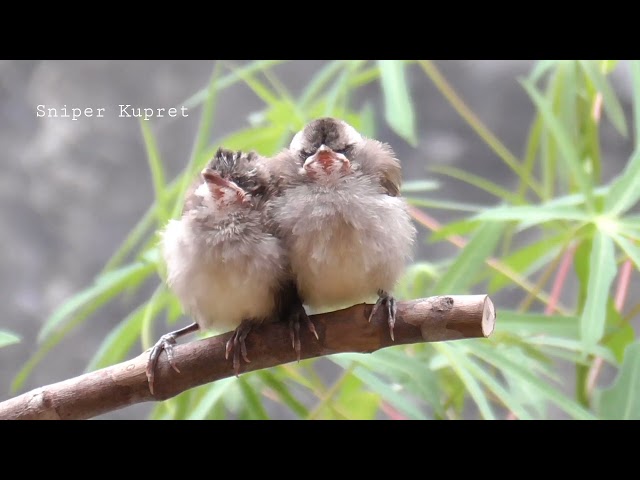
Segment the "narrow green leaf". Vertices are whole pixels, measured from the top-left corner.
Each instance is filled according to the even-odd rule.
[[[125,356],[138,340],[145,305],[139,307],[118,324],[115,328],[111,330],[107,336],[103,341],[95,354],[90,361],[86,369],[87,372],[96,370],[111,365],[115,364],[123,360]]]
[[[351,354],[343,354],[343,358],[351,358],[356,362],[366,366],[373,371],[382,373],[408,390],[412,392],[425,401],[439,414],[444,415],[442,408],[437,379],[435,375],[429,368],[422,359],[410,356],[403,352],[392,349],[385,349],[369,355]]]
[[[598,231],[593,240],[593,244],[590,256],[590,267],[586,301],[581,320],[581,337],[586,346],[594,346],[604,335],[606,320],[606,307],[611,285],[616,273],[616,264],[613,240],[604,233]]]
[[[640,247],[618,234],[612,233],[611,236],[622,250],[626,253],[631,260],[640,272]]]
[[[267,105],[274,105],[280,101],[277,95],[273,92],[262,82],[256,79],[252,73],[248,73],[228,64],[229,68],[236,73],[251,90]]]
[[[202,100],[204,103],[196,135],[189,158],[189,161],[181,176],[177,181],[178,189],[171,218],[176,218],[182,210],[184,195],[193,180],[194,170],[199,168],[206,162],[210,155],[207,151],[207,147],[211,133],[217,97],[219,92],[218,79],[221,71],[220,62],[216,62],[210,79],[208,88],[205,96]]]
[[[538,392],[576,419],[595,419],[594,415],[560,392],[560,390],[533,374],[527,369],[512,360],[501,352],[480,342],[475,342],[473,346],[473,353],[488,363],[511,374],[535,388]]]
[[[457,221],[453,221],[443,226],[437,231],[432,232],[429,238],[429,242],[434,242],[441,241],[453,235],[463,236],[473,234],[483,223],[472,217]]]
[[[561,61],[558,66],[559,73],[563,76],[562,87],[556,90],[558,108],[561,121],[565,125],[570,136],[570,139],[575,145],[578,141],[578,136],[579,124],[577,103],[579,95],[578,90],[578,78],[576,61]]]
[[[527,337],[535,335],[546,335],[576,339],[579,338],[579,325],[577,317],[568,317],[556,315],[547,315],[531,313],[522,313],[510,310],[500,310],[500,318],[496,325],[495,333],[506,332],[510,332],[522,337]]]
[[[600,68],[602,72],[606,75],[608,75],[614,71],[617,66],[619,62],[619,60],[601,60],[600,63]]]
[[[155,204],[149,208],[135,226],[129,233],[121,245],[117,248],[116,252],[112,255],[103,268],[101,274],[108,272],[121,266],[129,254],[133,251],[136,246],[140,244],[146,235],[153,230],[154,220],[157,216]]]
[[[272,389],[278,396],[282,402],[284,404],[290,408],[299,418],[305,418],[309,415],[309,411],[291,392],[285,383],[285,381],[278,378],[269,371],[268,370],[264,370],[257,373],[266,386]]]
[[[528,226],[532,226],[554,220],[566,220],[587,221],[592,218],[583,211],[577,208],[567,207],[549,207],[548,205],[542,204],[543,205],[521,206],[501,206],[489,209],[473,217],[475,220],[486,221],[526,221]]]
[[[424,198],[418,198],[404,195],[405,198],[411,205],[433,209],[449,210],[461,212],[469,212],[476,213],[482,211],[485,207],[475,204],[468,204],[444,200]]]
[[[536,62],[529,76],[530,81],[533,83],[537,83],[539,79],[541,79],[544,75],[546,73],[553,67],[558,63],[558,60],[540,60]]]
[[[546,235],[543,239],[521,248],[501,259],[502,263],[506,265],[515,271],[520,272],[528,277],[549,263],[557,256],[568,240],[566,234],[562,233],[557,235]],[[496,270],[493,274],[488,286],[489,293],[495,292],[511,284],[511,280]]]
[[[629,161],[620,176],[613,180],[611,184],[609,194],[605,199],[605,212],[613,216],[617,216],[633,207],[637,203],[640,198],[640,188],[637,187],[640,183],[640,149],[637,149],[632,155]]]
[[[380,396],[363,388],[363,381],[352,373],[341,383],[341,388],[334,401],[327,406],[331,409],[335,409],[334,408],[351,420],[373,420],[375,417],[381,402]]]
[[[624,319],[624,317],[617,310],[613,299],[609,299],[607,303],[607,330],[602,343],[611,350],[618,364],[622,364],[626,349],[635,339],[635,334],[634,329],[630,323]]]
[[[325,102],[325,108],[322,116],[336,116],[336,111],[343,108],[348,92],[349,86],[348,82],[352,71],[349,66],[341,72],[336,79],[333,85],[326,94],[324,98]]]
[[[346,66],[346,62],[343,60],[334,60],[324,65],[314,76],[300,96],[298,102],[299,106],[303,109],[313,102],[316,97],[325,86],[329,83],[331,79],[338,71]]]
[[[527,420],[532,419],[531,415],[524,407],[519,400],[508,391],[491,375],[487,372],[485,367],[478,364],[469,356],[462,352],[456,358],[465,368],[481,382],[502,402],[504,406],[510,410],[521,420]],[[457,345],[450,345],[451,348],[457,348]]]
[[[407,82],[405,76],[405,66],[401,61],[393,60],[379,60],[378,63],[380,69],[382,89],[383,88],[385,108],[385,118],[390,127],[400,136],[413,146],[417,146],[415,116]]]
[[[354,370],[354,374],[364,382],[370,390],[377,393],[388,403],[402,414],[407,416],[409,420],[423,420],[427,418],[425,414],[416,406],[401,392],[397,391],[385,381],[380,380],[375,374],[362,367],[359,367]]]
[[[21,338],[18,336],[12,333],[5,330],[0,330],[0,348],[14,344],[20,342]]]
[[[527,343],[531,345],[551,347],[589,354],[601,357],[609,362],[609,363],[616,364],[616,359],[608,349],[599,345],[595,345],[587,347],[580,341],[557,337],[543,336],[535,336],[537,337],[528,338]]]
[[[444,165],[437,165],[430,168],[431,171],[449,176],[449,177],[457,179],[489,193],[509,203],[517,204],[522,203],[521,197],[505,189],[496,183],[477,175],[472,174],[467,171],[455,167]]]
[[[495,420],[496,418],[490,405],[486,395],[482,388],[474,377],[464,366],[464,355],[460,354],[453,346],[444,344],[434,344],[435,348],[441,353],[448,358],[450,366],[463,383],[476,404],[481,414],[484,419]]]
[[[630,64],[632,86],[633,106],[634,132],[635,149],[640,151],[640,60],[632,60]]]
[[[223,77],[217,79],[213,85],[210,84],[179,104],[189,109],[193,109],[205,101],[209,96],[212,87],[219,92],[241,81],[243,75],[250,75],[270,67],[286,62],[285,60],[258,60],[239,68]]]
[[[141,118],[139,122],[143,137],[149,166],[152,178],[152,182],[155,194],[156,215],[160,226],[165,222],[168,216],[165,207],[166,183],[164,169],[159,152],[156,139],[147,121]]]
[[[221,379],[207,386],[205,392],[185,418],[189,420],[199,420],[207,418],[209,413],[222,398],[229,388],[231,386],[236,382],[237,378],[233,377],[231,378]]]
[[[570,136],[565,127],[558,119],[554,113],[550,102],[541,95],[532,84],[524,80],[522,84],[542,116],[544,121],[553,137],[556,141],[561,154],[561,158],[565,163],[586,199],[587,205],[590,211],[594,210],[593,186],[589,177],[583,168],[580,155],[576,145],[571,142]]]
[[[440,183],[434,180],[412,180],[403,182],[401,189],[403,194],[406,193],[412,193],[419,192],[436,190],[440,188]]]
[[[611,387],[602,391],[598,397],[598,411],[603,419],[628,420],[640,420],[640,343],[636,342],[628,347],[625,353],[624,361],[617,378]]]
[[[267,420],[269,417],[262,403],[261,396],[249,382],[243,377],[238,377],[238,383],[247,407],[250,418],[256,419]]]
[[[602,94],[604,110],[610,120],[616,129],[622,136],[626,137],[628,132],[623,108],[608,80],[593,60],[581,60],[579,63],[582,70],[594,85],[598,92]]]
[[[46,321],[38,335],[38,341],[41,342],[46,338],[55,330],[61,326],[71,315],[75,313],[83,307],[90,305],[93,311],[110,299],[114,297],[117,293],[130,286],[137,285],[149,275],[155,271],[155,266],[150,264],[139,263],[135,263],[107,273],[97,278],[94,285],[73,296],[54,312]]]
[[[360,131],[364,136],[371,138],[376,138],[376,116],[374,108],[372,102],[366,102],[361,109],[359,115],[361,120],[361,124]]]
[[[464,292],[473,281],[474,277],[480,269],[485,268],[485,261],[490,257],[499,241],[504,225],[499,223],[488,222],[480,227],[456,259],[449,267],[445,273],[434,286],[433,294],[446,294],[452,292]]]

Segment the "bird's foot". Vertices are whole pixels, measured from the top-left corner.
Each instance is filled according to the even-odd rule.
[[[300,361],[301,352],[300,331],[300,323],[304,322],[311,333],[319,340],[319,337],[314,324],[306,312],[301,304],[294,308],[289,317],[289,325],[290,337],[292,342],[292,346],[297,356],[297,360]]]
[[[198,324],[194,323],[184,328],[164,335],[159,340],[152,348],[149,357],[146,369],[146,374],[151,394],[154,394],[154,386],[155,372],[159,358],[163,350],[166,351],[169,364],[177,373],[181,373],[175,362],[173,348],[178,338],[195,331],[199,329]]]
[[[237,378],[239,376],[240,364],[240,354],[246,363],[250,363],[247,354],[245,340],[252,328],[253,322],[249,320],[244,320],[235,330],[231,338],[226,342],[225,359],[229,358],[230,353],[234,353],[232,358],[234,371]]]
[[[393,342],[394,340],[394,328],[396,319],[397,307],[395,298],[385,291],[383,290],[378,290],[378,295],[379,297],[370,314],[369,319],[369,323],[382,305],[386,305],[387,318],[390,331],[390,335]]]

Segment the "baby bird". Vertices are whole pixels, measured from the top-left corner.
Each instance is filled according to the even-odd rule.
[[[392,340],[396,314],[396,302],[391,293],[411,254],[416,235],[405,201],[400,195],[401,179],[401,166],[390,146],[373,139],[365,138],[346,122],[332,118],[321,118],[311,122],[295,135],[289,147],[271,160],[270,169],[282,180],[283,190],[270,204],[271,215],[288,250],[291,267],[301,299],[314,312],[346,307],[378,297],[369,317],[369,322],[381,306],[385,306]]]
[[[245,340],[252,327],[264,321],[277,319],[291,302],[290,277],[287,255],[281,241],[268,231],[265,206],[271,191],[268,173],[263,168],[259,157],[253,153],[246,154],[220,149],[201,173],[200,179],[193,184],[187,193],[181,218],[169,222],[162,235],[161,248],[167,267],[167,283],[194,321],[191,325],[163,336],[152,349],[147,366],[147,375],[150,389],[153,394],[155,368],[160,354],[165,349],[171,367],[179,373],[173,357],[173,347],[177,338],[201,329],[236,330],[226,346],[226,358],[232,351],[234,371],[239,374],[240,355],[248,362]]]

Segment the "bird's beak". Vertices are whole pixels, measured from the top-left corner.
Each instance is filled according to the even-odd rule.
[[[249,203],[245,191],[232,181],[226,179],[220,176],[219,172],[208,168],[202,170],[201,174],[204,180],[209,186],[210,190],[215,194],[215,192],[222,188],[234,190],[236,192],[239,202],[243,204]]]
[[[330,148],[322,144],[315,154],[307,158],[303,165],[305,168],[317,161],[322,166],[324,170],[329,171],[332,164],[342,164],[340,168],[347,168],[351,162],[343,155],[335,152]]]

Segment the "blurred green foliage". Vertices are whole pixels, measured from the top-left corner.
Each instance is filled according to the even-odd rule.
[[[640,304],[624,306],[631,272],[640,268],[640,217],[630,211],[640,198],[640,62],[629,62],[633,91],[633,127],[629,123],[608,75],[620,65],[615,61],[539,61],[528,77],[519,80],[536,109],[522,156],[514,154],[478,119],[431,61],[335,61],[324,64],[297,99],[279,81],[273,68],[281,61],[258,61],[239,67],[218,62],[208,85],[183,103],[190,108],[201,107],[201,120],[188,163],[178,178],[168,181],[151,126],[141,123],[156,199],[92,285],[63,304],[44,324],[39,339],[41,347],[17,375],[12,388],[19,389],[32,370],[63,337],[105,304],[134,291],[146,281],[157,280],[156,292],[110,332],[88,366],[88,371],[125,360],[138,343],[145,349],[182,316],[180,305],[163,284],[164,267],[157,251],[157,230],[178,215],[186,186],[219,146],[273,154],[286,145],[293,133],[315,117],[329,115],[343,118],[365,134],[374,137],[376,124],[370,104],[356,112],[350,105],[350,97],[365,84],[381,82],[387,124],[412,146],[418,138],[416,118],[406,79],[406,69],[419,69],[439,90],[468,125],[520,180],[513,192],[491,180],[447,165],[432,170],[493,194],[500,204],[486,208],[437,199],[437,181],[406,181],[403,192],[413,206],[414,220],[431,232],[430,241],[449,241],[461,248],[456,255],[436,263],[418,262],[409,267],[396,293],[399,298],[418,298],[440,293],[476,293],[487,286],[491,295],[506,289],[525,294],[518,309],[498,308],[498,323],[491,339],[392,347],[369,355],[343,354],[259,371],[201,386],[155,406],[151,417],[155,419],[265,419],[275,403],[286,409],[288,418],[331,419],[406,418],[410,419],[505,418],[534,419],[549,417],[551,404],[573,419],[640,418],[640,348],[630,322],[640,310]],[[226,87],[242,81],[264,102],[264,109],[250,116],[250,126],[214,141],[216,100]],[[603,121],[610,122],[622,138],[632,134],[635,148],[622,172],[608,184],[601,181],[600,128]],[[572,267],[580,286],[569,308],[558,299]],[[615,385],[601,393],[595,381],[604,364],[619,370]],[[435,209],[455,210],[464,213],[464,219],[441,226],[426,213]],[[556,369],[559,361],[574,366],[576,391],[569,395]],[[329,385],[317,374],[317,362],[333,362],[340,372]],[[0,347],[17,340],[14,336],[0,331]],[[524,231],[534,241],[519,242]]]

